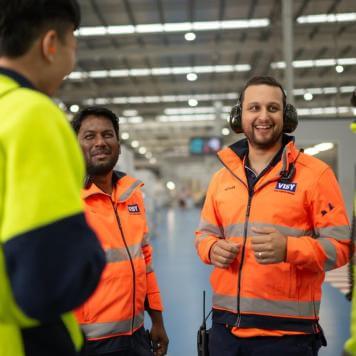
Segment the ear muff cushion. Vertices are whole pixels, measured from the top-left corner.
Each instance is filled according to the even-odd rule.
[[[240,104],[236,104],[238,105],[233,106],[230,113],[229,123],[232,130],[236,133],[242,133],[241,113],[241,108]]]
[[[284,112],[284,121],[283,132],[287,133],[291,133],[292,132],[297,128],[298,124],[298,116],[297,111],[294,106],[290,104],[286,104],[286,106]]]

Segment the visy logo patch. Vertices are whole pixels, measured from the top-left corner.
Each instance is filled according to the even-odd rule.
[[[297,187],[297,183],[289,183],[277,182],[275,189],[275,190],[287,192],[291,193],[295,193]]]
[[[128,211],[131,213],[139,213],[140,211],[140,210],[137,204],[132,204],[134,205],[128,205]]]

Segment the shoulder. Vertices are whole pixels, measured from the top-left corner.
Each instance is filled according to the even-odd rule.
[[[301,169],[306,172],[304,173],[310,174],[316,177],[318,177],[328,170],[331,169],[330,166],[321,160],[313,156],[308,155],[303,153],[301,153],[296,163],[297,168]]]

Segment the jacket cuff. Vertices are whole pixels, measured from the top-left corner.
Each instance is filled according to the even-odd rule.
[[[212,247],[218,240],[218,238],[211,236],[206,238],[198,244],[198,253],[203,262],[207,264],[211,264],[210,256],[210,252]]]
[[[149,308],[153,310],[161,311],[161,312],[163,311],[163,307],[160,294],[158,291],[157,293],[155,293],[147,294],[147,299]]]

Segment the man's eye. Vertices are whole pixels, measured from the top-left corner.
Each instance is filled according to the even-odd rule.
[[[109,133],[108,133],[103,136],[106,138],[112,138],[113,136],[113,134]]]
[[[269,109],[271,112],[276,112],[280,109],[278,107],[274,106],[270,106]]]
[[[83,137],[85,138],[83,139],[89,140],[93,139],[93,135],[87,135]]]

